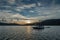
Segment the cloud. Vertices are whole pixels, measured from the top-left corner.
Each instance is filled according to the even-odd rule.
[[[23,7],[29,8],[34,7],[37,5],[35,4],[30,4],[28,5],[23,5]]]
[[[0,19],[3,18],[14,18],[12,19],[17,18],[21,18],[19,19],[23,18],[21,19],[26,18],[28,18],[18,13],[11,13],[13,12],[9,13],[9,11],[0,11]]]
[[[13,4],[15,3],[15,0],[8,0],[8,3]]]
[[[26,5],[24,4],[20,6],[20,4],[17,8],[23,9],[27,8],[36,7],[36,4],[34,2],[33,4],[28,4]]]
[[[27,5],[23,4],[23,5],[15,7],[14,10],[20,12],[21,12],[26,9],[29,9],[33,7],[36,7],[36,4],[29,4]],[[32,12],[34,11],[29,11]]]
[[[16,11],[21,12],[22,10],[23,9],[17,8],[15,8]]]
[[[60,15],[59,17],[60,13],[60,7],[55,7],[53,8],[45,8],[39,9],[41,8],[37,8],[33,11],[38,12],[36,14],[38,15],[30,18],[35,18],[39,20],[43,20],[52,19],[60,19]]]
[[[22,10],[24,15],[25,13],[27,18],[28,17],[34,19],[46,20],[47,19],[55,19],[60,18],[58,15],[60,15],[59,12],[60,14],[60,7],[58,6],[56,7],[46,7],[48,8],[44,7],[37,7],[31,8],[28,10],[25,9],[25,11]],[[28,14],[27,15],[27,13],[28,13]]]
[[[10,17],[15,18],[23,18],[21,19],[25,18],[23,19],[27,18],[27,17],[20,15],[22,14],[17,13],[15,14]]]
[[[35,11],[31,10],[29,12],[33,13]]]
[[[42,20],[43,19],[47,19],[60,18],[59,14],[60,16],[59,12],[60,14],[60,6],[56,7],[57,6],[53,7],[55,6],[51,7],[44,7],[46,6],[42,7],[38,7],[42,5],[40,2],[36,2],[38,3],[34,3],[30,4],[32,3],[28,4],[25,4],[19,5],[15,7],[8,6],[9,9],[9,7],[13,9],[7,10],[5,12],[5,10],[1,12],[0,11],[0,16],[6,17],[7,19],[7,17],[11,18],[9,17],[14,18],[29,18],[27,17],[34,19],[38,19]],[[15,2],[15,0],[8,0],[8,1],[10,4],[14,4]],[[20,14],[24,14],[24,16],[22,15]],[[5,7],[7,7],[6,5]],[[24,12],[24,10],[25,10],[25,11]],[[9,12],[10,12],[10,13],[9,14]],[[26,15],[26,16],[25,17],[25,15]]]
[[[11,16],[12,14],[13,16],[13,14],[5,12],[0,12],[0,18],[7,18]]]

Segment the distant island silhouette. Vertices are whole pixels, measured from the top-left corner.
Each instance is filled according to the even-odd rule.
[[[44,21],[43,21],[37,24],[46,25],[60,25],[60,19],[49,19]]]
[[[22,24],[10,23],[6,23],[0,22],[0,25],[40,25],[40,26],[44,25],[42,26],[47,25],[60,25],[60,19],[47,19],[49,20],[45,20],[41,22],[37,22],[29,24]]]

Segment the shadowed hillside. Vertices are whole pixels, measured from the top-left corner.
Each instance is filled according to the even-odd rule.
[[[48,19],[50,20],[46,20],[40,23],[43,25],[60,25],[60,19]]]

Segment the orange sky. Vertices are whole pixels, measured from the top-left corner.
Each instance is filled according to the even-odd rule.
[[[38,20],[23,20],[21,21],[14,21],[14,23],[21,24],[28,24],[38,22]]]

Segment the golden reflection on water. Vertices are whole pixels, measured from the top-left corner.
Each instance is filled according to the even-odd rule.
[[[29,34],[30,34],[32,30],[31,26],[27,26],[26,28],[26,32]]]
[[[29,40],[30,39],[32,34],[31,35],[32,31],[32,26],[26,26],[26,40]]]

